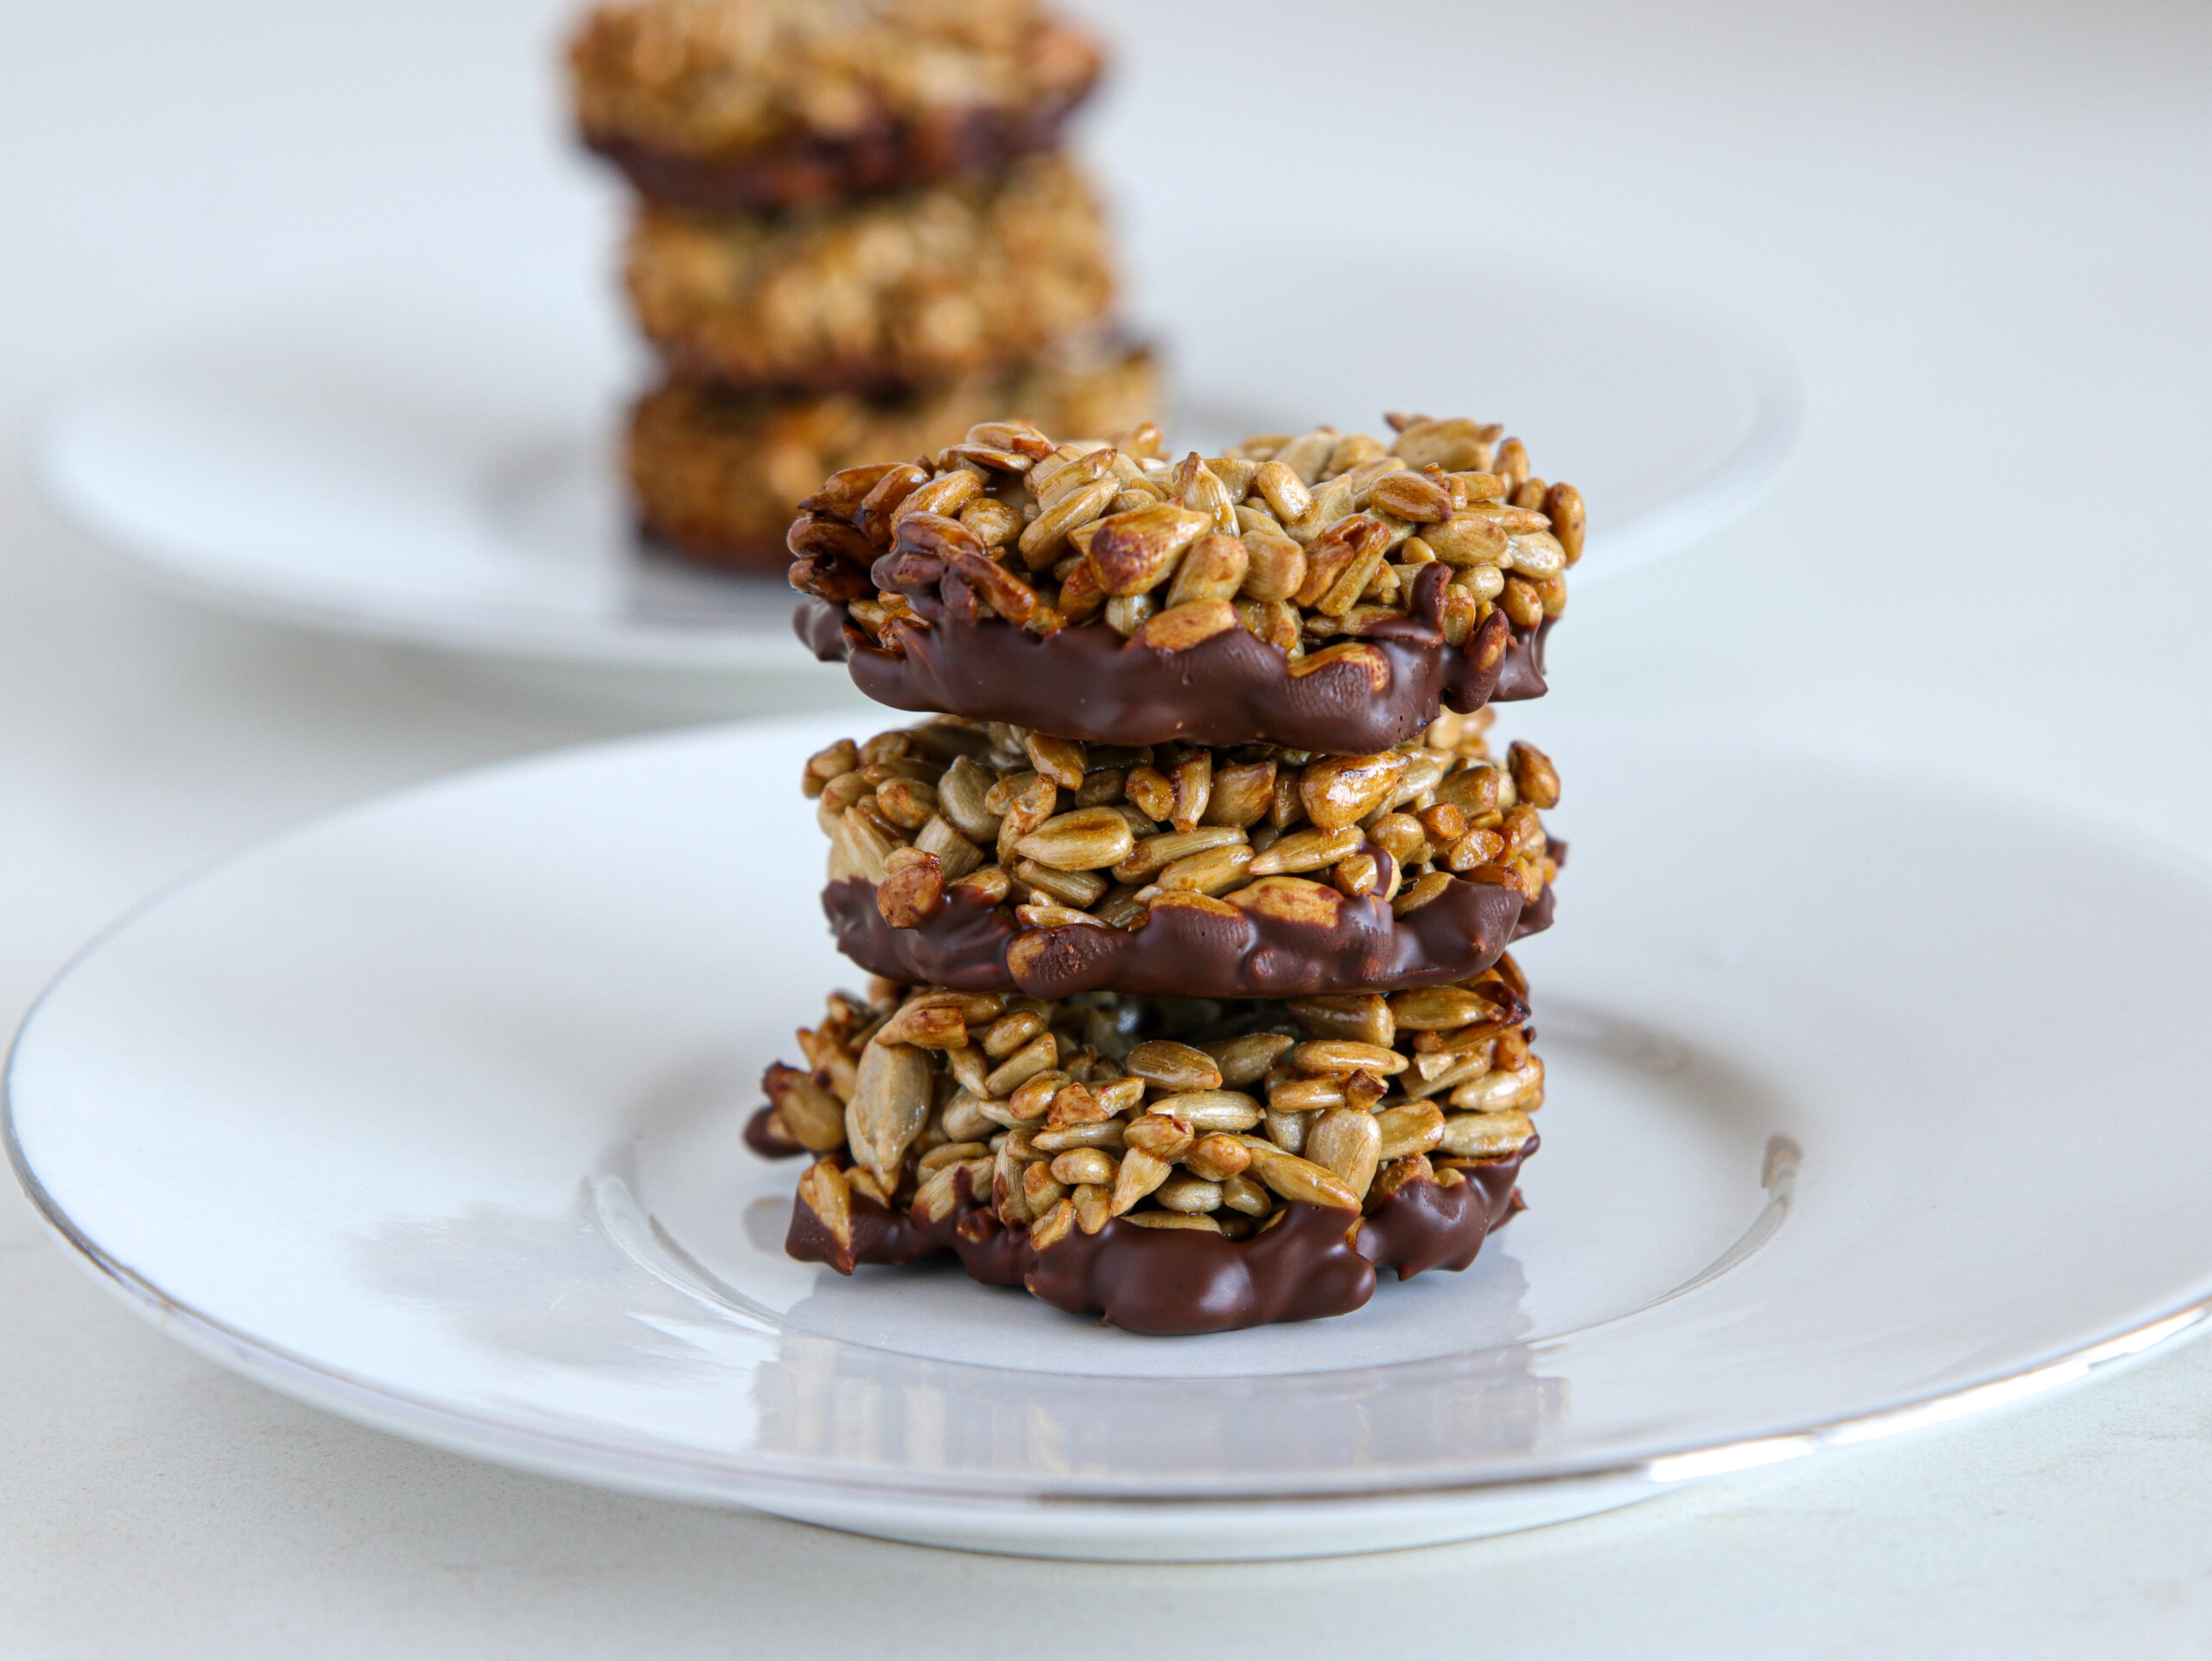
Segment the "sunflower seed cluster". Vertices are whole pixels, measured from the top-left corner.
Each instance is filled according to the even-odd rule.
[[[1058,443],[1026,421],[984,422],[931,457],[843,469],[806,500],[789,536],[792,586],[836,603],[885,650],[901,651],[900,631],[930,627],[912,596],[931,592],[957,617],[997,616],[1039,635],[1091,624],[1165,652],[1183,651],[1237,627],[1281,648],[1297,676],[1343,656],[1375,655],[1360,636],[1408,615],[1421,568],[1440,563],[1449,572],[1439,620],[1446,641],[1457,646],[1497,608],[1523,631],[1563,612],[1567,570],[1581,555],[1586,515],[1579,491],[1533,475],[1525,446],[1496,424],[1393,415],[1391,440],[1319,427],[1301,434],[1259,434],[1222,455],[1170,457],[1154,424]]]
[[[1526,983],[1510,956],[1463,984],[1406,991],[1238,1002],[1090,993],[1058,1001],[875,983],[868,998],[833,994],[821,1024],[797,1034],[807,1067],[772,1066],[765,1082],[781,1135],[818,1156],[800,1186],[800,1200],[847,1245],[854,1196],[940,1224],[968,1198],[1045,1249],[1073,1229],[1094,1234],[1116,1217],[1146,1228],[1195,1229],[1239,1238],[1268,1228],[1291,1202],[1371,1212],[1411,1181],[1457,1187],[1468,1167],[1516,1154],[1529,1140],[1544,1094],[1544,1064],[1531,1050]]]
[[[1446,712],[1417,740],[1378,755],[1319,755],[1262,744],[1229,748],[1087,745],[1014,726],[944,717],[828,747],[806,762],[802,785],[831,844],[830,877],[871,882],[884,920],[902,929],[926,924],[952,899],[1010,907],[1024,927],[1141,927],[1153,903],[1168,895],[1296,920],[1316,914],[1323,883],[1351,898],[1377,895],[1402,917],[1436,899],[1455,877],[1513,888],[1530,905],[1557,874],[1539,812],[1559,800],[1559,774],[1541,750],[1516,741],[1501,760],[1490,754],[1487,709],[1465,716]]]
[[[854,1265],[868,1204],[976,1244],[1007,1229],[1032,1253],[1120,1225],[1249,1239],[1304,1208],[1376,1213],[1417,1185],[1452,1190],[1530,1152],[1544,1087],[1525,979],[1510,953],[1459,983],[1380,992],[1344,968],[1316,996],[1221,999],[1092,991],[1057,999],[877,980],[798,1035],[806,1066],[771,1068],[765,1146],[813,1153],[798,1200]],[[806,499],[788,537],[792,580],[894,656],[948,622],[997,620],[1041,638],[1084,628],[1083,650],[1184,652],[1239,627],[1281,650],[1291,678],[1365,653],[1389,682],[1380,641],[1467,644],[1473,662],[1560,614],[1586,521],[1577,491],[1534,476],[1522,443],[1474,421],[1393,416],[1390,441],[1326,429],[1258,436],[1223,455],[1171,456],[1152,424],[1058,443],[1027,420],[985,421],[932,456],[845,468]],[[1464,881],[1498,885],[1537,905],[1559,870],[1542,816],[1560,799],[1558,769],[1531,743],[1492,748],[1488,708],[1462,716],[1448,708],[1414,739],[1377,754],[1319,753],[1270,741],[1226,746],[1096,743],[1017,723],[942,716],[823,748],[803,769],[836,880],[866,881],[892,928],[925,929],[951,903],[1011,909],[1008,974],[1099,929],[1140,930],[1183,907],[1325,924],[1355,898],[1410,916]]]
[[[1115,239],[1096,190],[1060,137],[1104,67],[1096,35],[1033,0],[601,0],[582,19],[569,52],[575,118],[582,140],[624,174],[635,200],[622,276],[632,317],[659,361],[660,380],[632,405],[623,457],[639,529],[679,552],[713,564],[777,573],[794,506],[832,467],[944,446],[978,419],[1009,408],[1085,431],[1140,419],[1158,407],[1150,355],[1117,322]]]

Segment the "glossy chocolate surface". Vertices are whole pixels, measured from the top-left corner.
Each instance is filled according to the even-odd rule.
[[[1543,650],[1550,623],[1516,632],[1498,612],[1460,648],[1446,644],[1437,620],[1446,570],[1432,565],[1416,587],[1413,611],[1357,637],[1380,652],[1389,679],[1379,690],[1364,665],[1339,660],[1299,677],[1282,652],[1239,627],[1173,653],[1127,640],[1101,622],[1071,626],[1043,638],[996,618],[963,620],[920,591],[908,596],[930,627],[901,628],[902,652],[886,652],[846,625],[842,608],[810,598],[794,618],[794,630],[821,661],[845,661],[855,684],[872,699],[893,708],[1008,722],[1059,736],[1135,747],[1176,741],[1224,747],[1258,741],[1331,754],[1375,754],[1415,737],[1446,708],[1466,714],[1491,701],[1529,700],[1544,694]]]
[[[1197,1230],[1147,1228],[1116,1218],[1094,1236],[1076,1230],[1040,1252],[1030,1248],[1026,1227],[1004,1225],[958,1181],[963,1203],[936,1225],[854,1196],[852,1246],[843,1250],[807,1207],[795,1203],[785,1251],[798,1261],[825,1263],[848,1273],[861,1264],[897,1265],[950,1251],[975,1280],[991,1285],[1020,1285],[1070,1314],[1095,1314],[1133,1333],[1192,1334],[1347,1314],[1363,1306],[1373,1294],[1377,1270],[1390,1269],[1402,1281],[1432,1268],[1460,1270],[1473,1263],[1486,1236],[1518,1210],[1516,1183],[1521,1167],[1539,1146],[1534,1136],[1518,1154],[1460,1168],[1464,1181],[1449,1189],[1426,1180],[1408,1183],[1364,1215],[1298,1203],[1283,1207],[1281,1222],[1241,1241]]]
[[[1182,908],[1160,908],[1137,932],[1078,926],[1045,931],[1023,929],[1007,909],[952,895],[937,915],[914,929],[893,929],[877,909],[874,886],[859,879],[830,882],[822,901],[842,954],[862,969],[906,984],[926,983],[975,991],[1012,990],[1052,1000],[1091,990],[1234,999],[1399,989],[1463,982],[1490,967],[1512,942],[1550,926],[1554,893],[1548,886],[1530,907],[1511,888],[1456,881],[1440,897],[1401,920],[1380,899],[1343,900],[1335,926],[1294,922],[1244,910],[1234,918]],[[1047,937],[1046,950],[1015,970],[1008,964],[1007,947],[1020,934]]]

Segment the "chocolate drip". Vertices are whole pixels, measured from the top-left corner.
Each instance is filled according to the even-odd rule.
[[[1485,670],[1474,640],[1467,652],[1446,643],[1432,614],[1418,605],[1441,589],[1435,582],[1417,587],[1415,612],[1376,626],[1361,639],[1383,657],[1388,684],[1377,692],[1367,666],[1341,660],[1296,677],[1282,652],[1241,628],[1228,630],[1185,651],[1170,652],[1132,643],[1103,624],[1075,625],[1041,638],[996,618],[963,620],[928,595],[911,595],[931,627],[904,630],[902,653],[886,652],[846,625],[842,609],[810,597],[794,617],[794,631],[821,661],[845,661],[855,684],[872,699],[893,708],[1007,722],[1083,741],[1138,746],[1176,741],[1223,746],[1259,741],[1332,754],[1375,754],[1418,735],[1446,705],[1465,714],[1491,700],[1531,699],[1545,692],[1541,656],[1549,620],[1532,631],[1510,631],[1503,652]]]
[[[1345,900],[1334,926],[1294,922],[1242,909],[1236,919],[1182,908],[1157,909],[1140,931],[1078,926],[1026,932],[1006,910],[954,894],[937,915],[914,929],[894,929],[881,918],[872,884],[858,879],[831,881],[822,901],[842,955],[864,970],[906,984],[924,983],[976,991],[1017,990],[1051,1000],[1092,990],[1224,998],[1281,997],[1322,992],[1394,990],[1464,981],[1490,967],[1510,943],[1550,926],[1554,901],[1549,887],[1529,907],[1510,888],[1455,880],[1437,899],[1401,919],[1380,899]],[[1007,947],[1020,933],[1047,937],[1045,950],[1015,971],[1007,964]]]
[[[743,1135],[747,1146],[758,1155],[770,1159],[792,1157],[805,1151],[803,1146],[789,1136],[771,1106],[763,1106],[755,1111],[747,1121]]]
[[[915,188],[952,178],[997,174],[1019,156],[1052,147],[1071,111],[1090,89],[1086,83],[1023,109],[978,108],[944,114],[926,122],[899,121],[884,114],[836,137],[801,133],[775,146],[739,155],[706,156],[608,134],[584,135],[586,146],[620,168],[640,194],[654,201],[708,213],[759,213],[845,200],[856,195]]]
[[[1281,1222],[1241,1241],[1198,1230],[1158,1230],[1114,1219],[1093,1236],[1075,1230],[1041,1252],[1030,1248],[1026,1227],[1002,1225],[989,1207],[976,1203],[964,1174],[956,1181],[961,1203],[936,1224],[853,1195],[850,1247],[841,1246],[807,1206],[795,1203],[785,1251],[797,1261],[838,1264],[903,1264],[950,1251],[974,1280],[990,1285],[1022,1284],[1040,1299],[1073,1314],[1094,1314],[1129,1332],[1160,1335],[1193,1334],[1347,1314],[1369,1301],[1379,1269],[1392,1269],[1402,1281],[1432,1268],[1463,1270],[1474,1261],[1486,1236],[1517,1210],[1516,1175],[1539,1144],[1535,1138],[1507,1158],[1461,1165],[1462,1182],[1447,1189],[1427,1179],[1408,1182],[1364,1216],[1300,1203],[1287,1205]]]

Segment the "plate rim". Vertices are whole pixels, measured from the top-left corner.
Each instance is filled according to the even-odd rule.
[[[156,1280],[113,1256],[75,1221],[35,1171],[17,1130],[18,1069],[43,1011],[90,960],[143,917],[224,871],[352,818],[416,800],[482,788],[504,776],[563,770],[603,757],[749,739],[818,726],[836,717],[806,713],[735,722],[588,742],[502,760],[343,804],[226,851],[156,888],[73,951],[25,1011],[0,1069],[0,1133],[14,1176],[41,1220],[80,1267],[156,1327],[199,1353],[292,1398],[353,1421],[457,1453],[617,1489],[747,1505],[747,1490],[776,1486],[890,1504],[947,1500],[984,1506],[1091,1506],[1125,1511],[1190,1504],[1292,1508],[1355,1503],[1462,1501],[1599,1484],[1657,1488],[1853,1447],[2024,1402],[2131,1364],[2174,1343],[2212,1331],[2212,1289],[2022,1365],[2004,1366],[1865,1412],[1808,1419],[1754,1435],[1688,1441],[1632,1455],[1554,1460],[1555,1467],[1452,1474],[1426,1483],[1411,1473],[1382,1484],[1285,1488],[1213,1486],[1202,1491],[1089,1485],[1078,1475],[1048,1482],[986,1473],[843,1472],[832,1461],[656,1447],[652,1439],[561,1434],[364,1378],[248,1332],[162,1289]],[[2121,822],[2072,816],[1977,781],[1945,777],[1944,788],[1959,801],[2090,834],[2210,890],[2212,862]],[[1808,762],[1820,753],[1767,739],[1735,737],[1736,748],[1770,760]],[[1910,765],[1885,769],[1860,760],[1856,769],[1905,779],[1928,775]],[[1592,735],[1619,722],[1589,722]]]

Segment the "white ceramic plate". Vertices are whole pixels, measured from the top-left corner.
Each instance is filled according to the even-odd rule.
[[[621,399],[644,372],[603,316],[509,303],[480,314],[450,298],[412,302],[390,295],[272,315],[118,368],[60,402],[35,441],[38,475],[60,512],[158,581],[205,600],[281,620],[472,652],[685,670],[794,668],[791,594],[778,579],[717,576],[640,546],[612,467]],[[1308,340],[1292,374],[1272,344],[1318,301],[1374,277],[1302,264],[1299,287],[1220,314],[1182,270],[1159,334],[1185,347],[1186,410],[1173,436],[1211,446],[1258,429],[1312,420],[1375,425],[1384,405],[1495,413],[1527,437],[1541,468],[1575,480],[1593,506],[1585,582],[1683,545],[1742,509],[1778,472],[1796,431],[1796,383],[1772,345],[1670,306],[1502,272],[1393,270],[1398,308],[1359,333]],[[1437,340],[1433,317],[1465,314],[1472,294],[1516,326]]]
[[[2031,1394],[2190,1329],[2210,1294],[2212,890],[2195,874],[2040,818],[1819,765],[1548,729],[1572,786],[1558,821],[1575,841],[1557,930],[1524,947],[1553,1085],[1520,1216],[1468,1272],[1382,1285],[1368,1308],[1339,1321],[1190,1340],[1133,1338],[943,1270],[835,1276],[781,1256],[792,1166],[757,1161],[739,1141],[759,1072],[850,970],[834,957],[815,907],[819,841],[791,782],[826,729],[807,723],[677,735],[499,768],[349,811],[232,860],[149,906],[81,957],[26,1022],[7,1080],[13,1149],[24,1184],[68,1243],[168,1333],[286,1392],[399,1433],[525,1467],[921,1541],[1052,1555],[1171,1558],[1340,1552],[1471,1536],[1620,1505],[1676,1481],[1828,1448]],[[1726,771],[1727,841],[1679,792]]]

